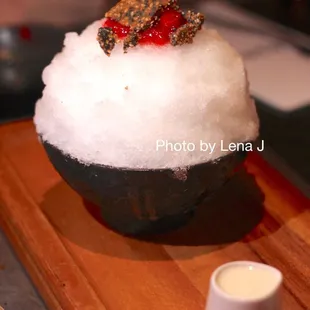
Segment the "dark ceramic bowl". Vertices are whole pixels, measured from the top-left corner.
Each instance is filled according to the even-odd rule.
[[[186,176],[180,171],[176,173],[169,169],[147,170],[140,170],[120,169],[106,166],[94,165],[85,165],[65,154],[49,143],[43,142],[44,147],[52,164],[67,183],[85,199],[97,205],[100,209],[103,220],[109,227],[125,235],[143,235],[163,233],[177,228],[185,224],[192,216],[199,203],[223,186],[233,173],[234,169],[243,162],[246,154],[242,152],[237,152],[226,156],[216,161],[192,166],[188,170]]]

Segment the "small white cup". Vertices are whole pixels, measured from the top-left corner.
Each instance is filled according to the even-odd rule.
[[[216,269],[211,276],[209,294],[206,307],[206,310],[281,310],[281,303],[280,290],[282,285],[283,279],[282,273],[276,268],[263,264],[247,261],[237,261],[225,264]],[[271,288],[261,296],[257,297],[242,297],[230,294],[223,289],[218,283],[219,275],[228,268],[233,268],[235,267],[242,267],[255,268],[270,272],[272,275],[274,282]],[[238,279],[236,279],[235,284],[238,285]]]

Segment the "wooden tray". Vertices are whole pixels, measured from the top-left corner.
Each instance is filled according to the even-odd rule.
[[[122,237],[99,224],[86,210],[81,198],[66,185],[52,167],[36,137],[31,121],[0,126],[0,217],[3,228],[50,309],[106,310],[164,310],[204,310],[210,274],[219,265],[234,260],[246,260],[261,261],[279,268],[283,272],[285,279],[283,294],[284,310],[310,309],[310,202],[275,171],[271,168],[255,153],[251,153],[245,165],[247,171],[241,171],[212,202],[206,203],[199,208],[197,215],[189,225],[173,233],[144,241]]]

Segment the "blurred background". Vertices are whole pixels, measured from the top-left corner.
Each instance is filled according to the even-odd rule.
[[[251,93],[255,97],[257,108],[261,121],[261,138],[265,140],[267,150],[261,155],[310,198],[310,73],[310,0],[259,0],[205,1],[181,0],[183,7],[198,10],[205,14],[207,26],[215,28],[243,55],[247,68],[251,85]],[[41,80],[42,70],[61,49],[65,33],[69,31],[80,31],[92,21],[102,18],[106,10],[117,1],[95,0],[82,1],[70,0],[0,0],[0,123],[32,117],[36,100],[40,97],[43,87]],[[0,303],[6,310],[31,309],[46,309],[35,292],[18,262],[10,253],[8,244],[1,236],[0,241]],[[3,264],[11,267],[1,270]]]
[[[95,20],[103,17],[105,11],[117,1],[107,0],[90,0],[86,1],[64,0],[1,0],[0,19],[0,116],[1,120],[9,120],[32,115],[34,103],[41,93],[42,89],[41,74],[42,70],[51,60],[54,54],[61,50],[64,34],[69,31],[81,31],[86,25]],[[270,50],[286,43],[288,48],[293,48],[292,52],[297,51],[301,56],[307,58],[310,53],[310,0],[248,0],[214,1],[181,0],[182,5],[187,8],[199,9],[206,14],[206,23],[217,28],[223,36],[242,53],[244,57],[262,57]],[[273,77],[273,90],[268,80],[269,90],[262,89],[263,83],[254,73],[250,72],[251,85],[253,82],[253,93],[268,104],[270,100],[273,108],[288,111],[298,108],[309,99],[309,92],[305,91],[299,81],[282,81],[281,86],[275,86],[277,77]],[[309,74],[306,73],[302,58],[296,59],[291,56],[286,62],[290,62],[292,67],[296,65],[304,69],[300,74],[308,79],[304,84],[309,81]],[[279,87],[286,88],[285,82],[299,84],[281,95],[275,93]],[[292,68],[279,66],[288,76]],[[270,72],[262,70],[261,76],[266,76]],[[249,71],[254,71],[249,63]]]

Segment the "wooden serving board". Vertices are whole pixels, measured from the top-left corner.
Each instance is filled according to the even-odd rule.
[[[310,202],[288,182],[262,160],[259,154],[251,153],[245,165],[247,171],[241,171],[212,202],[207,202],[199,208],[196,216],[189,225],[175,232],[144,241],[123,237],[99,224],[87,211],[81,198],[66,185],[52,167],[36,137],[34,127],[30,121],[26,121],[0,126],[0,217],[3,228],[50,309],[79,310],[204,310],[210,275],[215,268],[224,263],[235,260],[250,260],[263,262],[279,268],[284,273],[283,310],[310,309]]]

